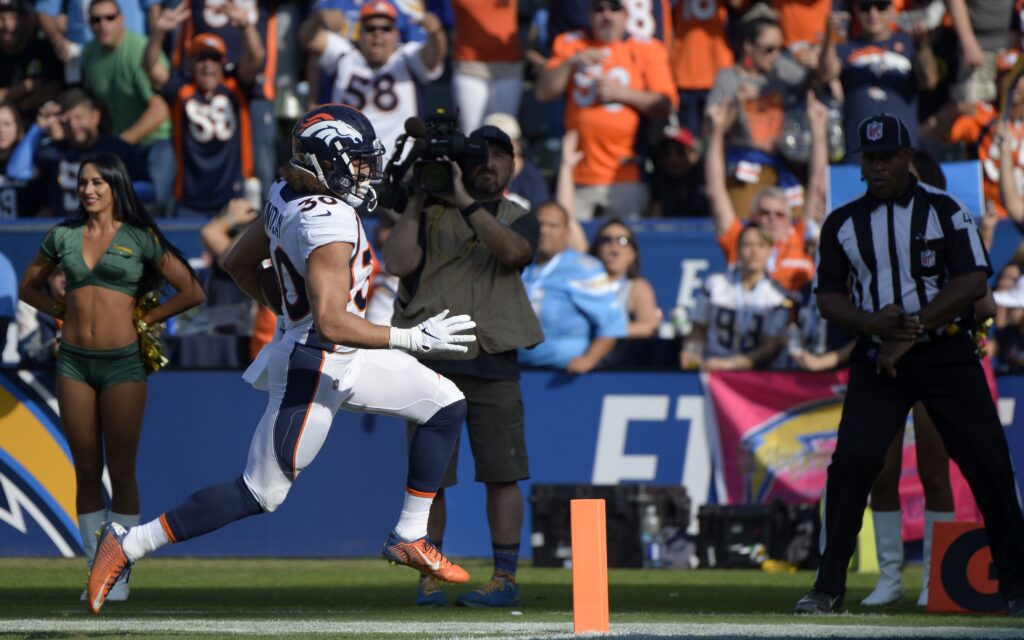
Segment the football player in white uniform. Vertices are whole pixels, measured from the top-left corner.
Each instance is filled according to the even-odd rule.
[[[241,518],[274,510],[282,503],[297,476],[318,455],[338,409],[394,416],[420,424],[410,447],[406,494],[401,516],[382,551],[384,558],[446,581],[467,582],[468,572],[447,560],[426,536],[429,509],[455,446],[466,411],[464,396],[455,385],[402,351],[464,351],[476,336],[462,333],[476,326],[468,316],[447,317],[447,310],[409,330],[375,325],[363,319],[373,258],[355,208],[374,196],[368,181],[379,176],[383,149],[367,117],[351,106],[331,104],[312,110],[297,124],[293,133],[293,158],[282,178],[271,187],[262,225],[250,225],[225,256],[225,267],[241,288],[258,301],[279,310],[284,333],[264,349],[256,361],[264,363],[270,401],[253,437],[244,474],[229,482],[204,488],[155,520],[128,530],[114,522],[104,530],[88,584],[88,606],[97,614],[114,582],[139,558],[169,543],[200,536]],[[267,286],[260,278],[260,264],[269,257],[272,262],[278,287]],[[269,300],[265,290],[277,288],[280,300]]]
[[[740,234],[737,266],[727,272],[711,274],[707,279],[704,288],[698,295],[692,316],[693,328],[681,354],[681,364],[684,369],[726,370],[762,368],[770,364],[781,351],[784,333],[789,321],[791,303],[783,288],[766,274],[766,266],[773,244],[765,228],[750,223]]]
[[[312,14],[302,26],[299,37],[307,51],[316,56],[319,69],[335,78],[330,98],[333,102],[349,104],[361,110],[372,121],[388,157],[393,153],[396,139],[403,132],[406,119],[418,115],[417,83],[425,84],[439,78],[443,71],[443,60],[447,53],[447,41],[442,24],[435,14],[425,13],[420,24],[427,33],[427,41],[400,44],[397,26],[398,11],[388,0],[371,0],[362,6],[356,44],[325,27],[317,13]]]

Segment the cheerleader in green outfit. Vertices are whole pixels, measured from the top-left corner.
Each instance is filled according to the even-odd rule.
[[[138,522],[140,507],[135,464],[145,404],[147,371],[155,370],[160,355],[140,346],[140,332],[205,301],[203,288],[179,251],[165,239],[133,190],[123,161],[111,154],[99,154],[83,159],[78,175],[79,206],[75,217],[51,229],[21,282],[19,298],[42,312],[64,319],[57,365],[56,389],[63,428],[73,456],[77,485],[76,505],[85,554],[90,564],[96,548],[96,535],[105,521]],[[46,286],[47,277],[58,265],[67,274],[66,299],[53,300]],[[104,502],[102,478],[105,463],[110,475],[111,493],[109,512]],[[151,306],[139,304],[151,291],[159,294],[168,283],[175,292],[160,303],[157,296],[150,296]],[[128,598],[128,580],[114,588],[118,599]]]

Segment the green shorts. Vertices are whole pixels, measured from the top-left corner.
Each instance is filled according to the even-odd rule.
[[[459,375],[446,375],[465,395],[468,407],[466,423],[475,464],[475,480],[484,483],[498,483],[513,482],[530,478],[525,440],[524,413],[519,380],[497,381]],[[447,487],[457,484],[458,442],[450,463],[440,486]],[[407,423],[407,433],[410,443],[417,427],[414,423]]]
[[[62,342],[59,347],[57,362],[57,375],[80,381],[98,390],[120,383],[146,380],[146,374],[139,347],[137,342],[121,348],[105,350],[87,349]]]

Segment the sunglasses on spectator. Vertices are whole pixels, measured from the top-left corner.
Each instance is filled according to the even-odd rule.
[[[594,5],[592,11],[595,13],[600,13],[609,11],[614,12],[618,12],[623,10],[622,4],[618,2],[604,2],[599,4]]]
[[[780,52],[782,48],[781,45],[772,44],[770,45],[763,45],[755,42],[755,45],[762,53],[767,54],[771,54]]]
[[[114,13],[112,14],[108,14],[94,15],[90,16],[89,20],[90,24],[94,25],[98,25],[102,22],[112,22],[117,19],[121,15],[118,13]]]
[[[364,33],[371,34],[379,32],[384,33],[392,33],[396,28],[392,25],[364,25],[362,29]]]
[[[865,13],[874,8],[880,12],[885,11],[890,8],[891,2],[883,0],[881,1],[877,0],[873,1],[868,1],[858,2],[859,9]]]
[[[602,235],[597,239],[597,243],[600,247],[606,244],[614,244],[622,247],[631,246],[633,245],[633,240],[631,237],[623,235],[618,236]]]

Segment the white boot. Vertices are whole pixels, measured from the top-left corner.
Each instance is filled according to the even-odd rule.
[[[903,547],[902,532],[902,511],[873,511],[874,532],[880,577],[873,592],[860,603],[867,606],[877,606],[893,603],[902,598],[904,590],[902,580]]]
[[[108,601],[125,601],[129,598],[130,588],[129,583],[130,575],[130,568],[112,587],[106,599]],[[139,514],[119,514],[111,512],[108,519],[112,522],[116,522],[128,529],[139,525]]]
[[[99,511],[88,513],[78,515],[78,521],[84,554],[87,562],[87,567],[91,569],[97,548],[99,535],[106,519],[106,510]],[[80,600],[86,601],[86,591],[83,590]]]
[[[917,606],[926,607],[928,602],[928,597],[930,570],[931,551],[933,531],[932,532],[934,522],[946,522],[955,520],[955,513],[951,512],[944,512],[925,510],[924,526],[923,559],[922,590],[917,602]]]

